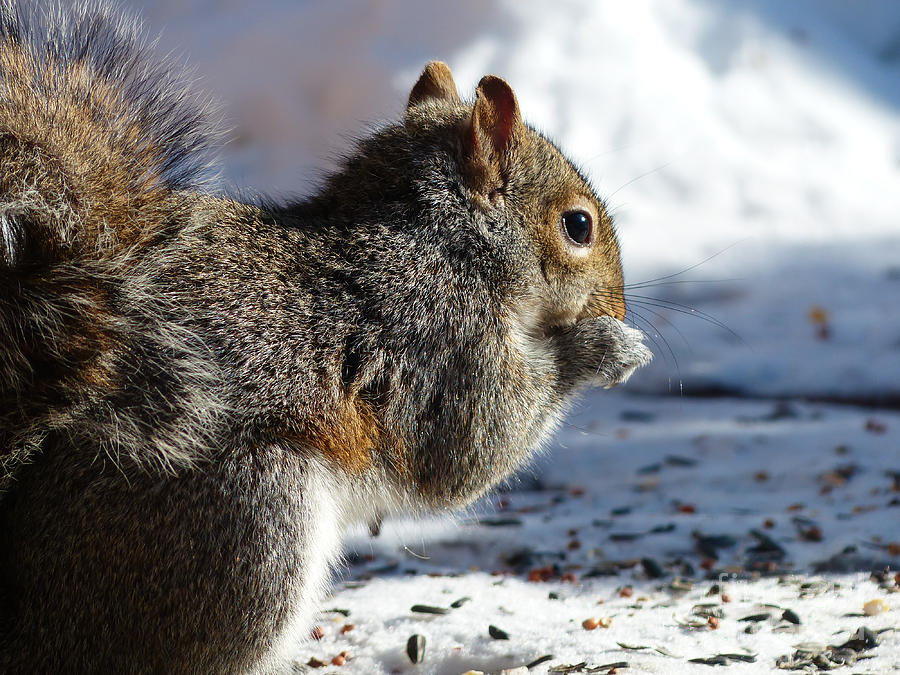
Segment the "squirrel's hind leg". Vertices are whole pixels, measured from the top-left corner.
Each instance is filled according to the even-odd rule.
[[[0,505],[0,596],[8,599],[7,634],[0,637],[0,672],[271,672],[286,664],[301,629],[306,636],[317,596],[328,575],[328,555],[334,553],[338,529],[314,466],[288,450],[270,446],[243,449],[166,477],[136,465],[115,466],[94,454],[59,443],[28,466]]]

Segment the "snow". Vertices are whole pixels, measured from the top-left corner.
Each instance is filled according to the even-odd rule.
[[[457,675],[471,668],[488,672],[523,665],[546,653],[555,656],[547,665],[585,661],[596,666],[625,660],[638,672],[672,673],[705,672],[708,667],[684,661],[728,652],[756,654],[756,663],[729,665],[736,672],[760,672],[804,642],[840,644],[862,625],[876,631],[897,626],[893,613],[861,618],[864,603],[880,598],[895,606],[891,591],[870,580],[869,573],[897,560],[887,547],[898,542],[896,487],[884,470],[900,467],[900,415],[824,405],[754,401],[647,398],[599,392],[587,397],[555,445],[518,482],[455,521],[391,521],[376,540],[358,532],[351,540],[352,557],[341,584],[324,606],[351,610],[349,617],[325,613],[321,621],[326,637],[303,650],[300,661],[333,656],[347,649],[354,657],[354,673],[424,672]],[[891,672],[900,665],[900,635],[886,631],[872,659],[859,664],[868,672]],[[753,548],[760,543],[751,530],[766,533],[787,551],[771,568],[759,563],[760,579],[753,579]],[[711,602],[725,612],[718,629],[681,627],[695,605]],[[702,569],[695,535],[732,537],[709,572]],[[405,659],[404,644],[413,633],[425,635],[430,658],[417,670]],[[441,617],[410,612],[414,603],[445,607],[467,595],[473,600]],[[549,582],[528,582],[528,572],[555,564],[559,567]],[[815,597],[801,598],[800,583],[826,581],[829,588]],[[747,635],[742,617],[768,611],[758,633]],[[649,579],[639,560],[650,557],[664,568],[664,578]],[[612,617],[610,628],[585,631],[580,622],[590,617]],[[622,649],[617,643],[665,649],[677,656]],[[678,594],[668,587],[674,578],[692,579],[692,589]],[[486,631],[491,623],[510,633],[510,641],[492,640]],[[787,608],[801,616],[799,627],[779,619]],[[717,581],[730,601],[708,591]],[[622,571],[612,576],[590,576],[618,566]],[[559,580],[568,571],[578,577],[575,583]],[[634,588],[631,597],[619,597],[625,585]],[[351,633],[339,634],[346,622],[355,625]],[[816,563],[826,566],[822,573],[810,574]],[[831,559],[851,546],[856,551]]]
[[[506,490],[453,519],[389,522],[376,540],[359,531],[349,541],[350,560],[325,607],[349,608],[350,616],[322,614],[323,640],[298,646],[298,664],[348,651],[351,659],[335,672],[457,674],[471,668],[498,672],[551,652],[555,658],[531,672],[563,663],[607,664],[625,660],[638,672],[708,672],[685,659],[751,650],[757,661],[727,666],[735,672],[761,672],[805,641],[840,645],[859,627],[896,628],[895,610],[871,617],[859,616],[866,601],[891,597],[892,586],[870,580],[869,571],[900,563],[896,483],[885,471],[900,470],[900,414],[832,403],[900,402],[900,6],[893,0],[634,1],[560,0],[551,4],[519,0],[450,3],[260,0],[134,0],[165,50],[185,54],[206,88],[222,99],[236,134],[224,157],[228,183],[250,193],[305,194],[368,124],[397,118],[423,64],[434,57],[448,62],[464,95],[487,73],[501,74],[515,87],[525,118],[550,135],[583,167],[616,214],[634,322],[646,330],[657,360],[619,391],[590,393],[545,453]],[[731,602],[711,594],[694,533],[734,537],[713,566]],[[890,673],[900,667],[900,637],[888,630],[855,669]],[[679,626],[695,604],[720,603],[725,614],[717,630]],[[759,602],[797,611],[800,626],[778,620],[780,609],[753,634],[743,633]],[[751,575],[758,540],[750,530],[765,533],[784,549],[783,558]],[[416,602],[445,606],[462,595],[473,600],[445,615],[430,617],[409,612]],[[527,582],[529,572],[555,563],[578,581]],[[403,649],[413,632],[427,637],[423,664],[413,667]],[[801,600],[799,584],[813,579],[841,586]],[[605,560],[623,563],[616,576],[584,577]],[[646,557],[661,564],[667,576],[649,580],[638,561]],[[580,622],[590,616],[613,618],[610,628],[585,631]],[[677,594],[667,589],[675,576],[693,579],[692,590]],[[488,623],[510,632],[508,642],[487,637]],[[478,524],[485,517],[518,521],[503,527]],[[616,642],[668,649],[624,650]],[[627,584],[634,596],[618,597]]]

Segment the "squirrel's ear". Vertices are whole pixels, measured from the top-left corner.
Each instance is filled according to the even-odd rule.
[[[476,90],[476,99],[473,109],[469,129],[468,145],[472,162],[490,173],[503,172],[507,165],[510,150],[514,147],[523,134],[525,129],[514,92],[507,82],[498,77],[489,75],[482,78]]]
[[[449,67],[446,63],[439,61],[432,61],[425,68],[421,76],[411,91],[408,102],[407,109],[429,99],[443,100],[459,104],[460,98]]]

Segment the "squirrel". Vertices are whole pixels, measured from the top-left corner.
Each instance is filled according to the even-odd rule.
[[[574,397],[587,386],[614,386],[652,358],[639,331],[626,325],[620,252],[610,215],[588,182],[552,142],[523,122],[515,93],[499,76],[481,78],[472,100],[461,100],[447,64],[430,62],[412,89],[403,118],[365,137],[310,197],[286,204],[244,202],[215,192],[206,158],[219,137],[209,105],[191,95],[183,70],[154,56],[135,21],[101,1],[70,8],[49,0],[0,0],[0,672],[268,673],[288,670],[340,554],[341,530],[389,514],[448,510],[470,503],[521,466],[554,430]]]

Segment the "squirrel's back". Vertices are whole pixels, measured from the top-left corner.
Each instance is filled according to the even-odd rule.
[[[186,430],[210,425],[184,425],[184,415],[207,418],[217,406],[204,391],[215,376],[191,335],[170,321],[153,290],[153,273],[146,259],[156,251],[162,256],[167,242],[187,221],[192,199],[185,190],[201,186],[210,175],[209,148],[218,134],[209,103],[189,97],[185,70],[152,56],[136,22],[102,1],[71,3],[0,0],[0,340],[0,490],[48,433],[95,427],[99,438],[118,438],[115,448],[130,448],[135,457],[168,465],[190,461],[195,441]],[[130,369],[158,384],[157,394],[129,389],[128,383],[140,379]],[[174,358],[184,366],[176,373],[166,366]],[[120,415],[122,409],[147,411],[142,415]]]

